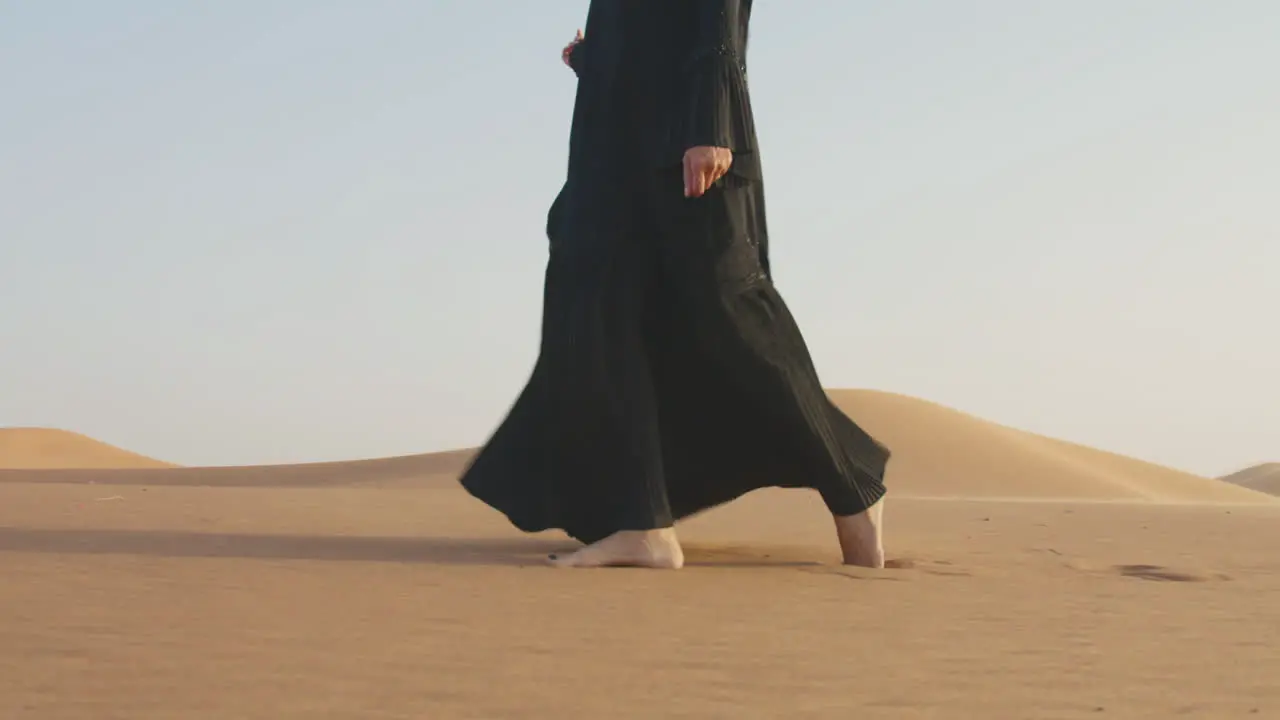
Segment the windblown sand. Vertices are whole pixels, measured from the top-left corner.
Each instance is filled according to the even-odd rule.
[[[41,461],[46,470],[0,470],[0,718],[287,720],[357,718],[1063,718],[1280,717],[1280,502],[1262,493],[994,425],[932,404],[882,393],[837,391],[836,401],[896,450],[886,517],[891,568],[880,572],[842,568],[822,503],[809,492],[765,490],[681,526],[691,566],[677,573],[633,570],[563,571],[543,566],[542,556],[574,545],[556,534],[525,536],[459,489],[454,480],[467,452],[346,463],[254,468],[151,468],[100,469],[89,469],[72,443]],[[0,467],[33,466],[6,442],[0,430]]]
[[[1269,494],[1280,496],[1280,462],[1274,462],[1256,465],[1223,477],[1224,481]]]

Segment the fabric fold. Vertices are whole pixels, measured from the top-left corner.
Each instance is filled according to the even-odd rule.
[[[717,48],[700,53],[688,65],[688,82],[684,115],[677,118],[673,131],[674,139],[682,151],[692,147],[705,146],[728,148],[736,154],[753,152],[755,131],[745,76],[745,68],[735,53],[727,48]]]

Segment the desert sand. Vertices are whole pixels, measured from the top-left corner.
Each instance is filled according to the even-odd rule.
[[[1224,481],[1273,495],[1280,496],[1280,462],[1273,462],[1256,465],[1220,478]]]
[[[0,469],[46,469],[69,468],[92,469],[112,468],[117,469],[134,469],[175,467],[175,465],[121,449],[77,433],[50,428],[0,428]]]
[[[832,391],[837,402],[895,450],[886,515],[889,570],[843,568],[820,499],[805,491],[765,490],[681,525],[690,565],[678,573],[622,569],[567,571],[544,566],[544,554],[574,547],[558,533],[526,537],[463,492],[454,481],[469,451],[340,463],[244,468],[176,468],[82,440],[33,453],[29,441],[0,444],[0,611],[0,718],[187,719],[490,718],[1059,718],[1280,717],[1280,500],[1254,490],[1007,428],[919,400],[877,392]]]

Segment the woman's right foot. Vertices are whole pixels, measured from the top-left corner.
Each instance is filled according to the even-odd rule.
[[[884,569],[885,559],[882,537],[883,511],[884,500],[882,499],[863,512],[849,516],[833,516],[844,564],[879,569]]]
[[[553,555],[548,558],[552,565],[565,568],[616,567],[639,567],[659,569],[680,569],[684,563],[683,552],[673,527],[646,531],[620,531],[567,555]]]

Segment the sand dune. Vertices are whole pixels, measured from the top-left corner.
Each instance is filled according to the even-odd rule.
[[[70,433],[11,431],[0,433],[0,463],[47,469],[0,469],[0,718],[227,718],[285,720],[380,718],[916,718],[1279,717],[1280,569],[1280,503],[1263,493],[996,425],[931,403],[884,393],[835,390],[834,399],[895,449],[887,538],[891,569],[877,572],[840,567],[830,522],[816,493],[767,489],[682,525],[689,567],[679,573],[564,571],[546,567],[543,556],[574,546],[557,533],[524,536],[456,485],[471,450],[361,461],[254,467],[172,468]]]
[[[1280,463],[1266,463],[1253,466],[1222,477],[1221,480],[1254,490],[1280,496]]]
[[[118,467],[21,470],[0,468],[0,482],[43,483],[93,483],[105,485],[205,486],[228,487],[300,487],[394,486],[417,487],[451,484],[474,452],[471,448],[441,452],[364,460],[272,465],[160,468],[143,471]]]
[[[895,394],[858,390],[833,390],[832,400],[895,451],[888,480],[895,495],[937,497],[1053,499],[1203,503],[1268,503],[1274,500],[1257,491],[1110,453],[1009,428],[926,401]],[[114,451],[95,467],[89,452],[63,453],[63,469],[17,474],[0,469],[0,481],[20,479],[24,482],[96,482],[102,484],[131,484],[244,487],[413,486],[446,484],[464,468],[474,449],[357,461],[247,467],[177,468],[140,474],[126,470],[125,459],[138,458],[136,467],[156,467],[159,463],[71,434],[64,435],[76,439],[75,447],[102,447]],[[26,467],[59,468],[50,463]],[[4,468],[6,456],[0,452],[0,468]]]
[[[118,469],[166,468],[174,465],[112,446],[77,433],[62,430],[39,428],[0,428],[0,469],[67,469],[71,468]]]
[[[1266,502],[1260,493],[1135,459],[998,425],[930,402],[894,394],[871,391],[834,390],[830,394],[837,404],[895,452],[888,476],[894,492],[927,496],[1060,498],[1102,500],[1142,500],[1164,502]]]

